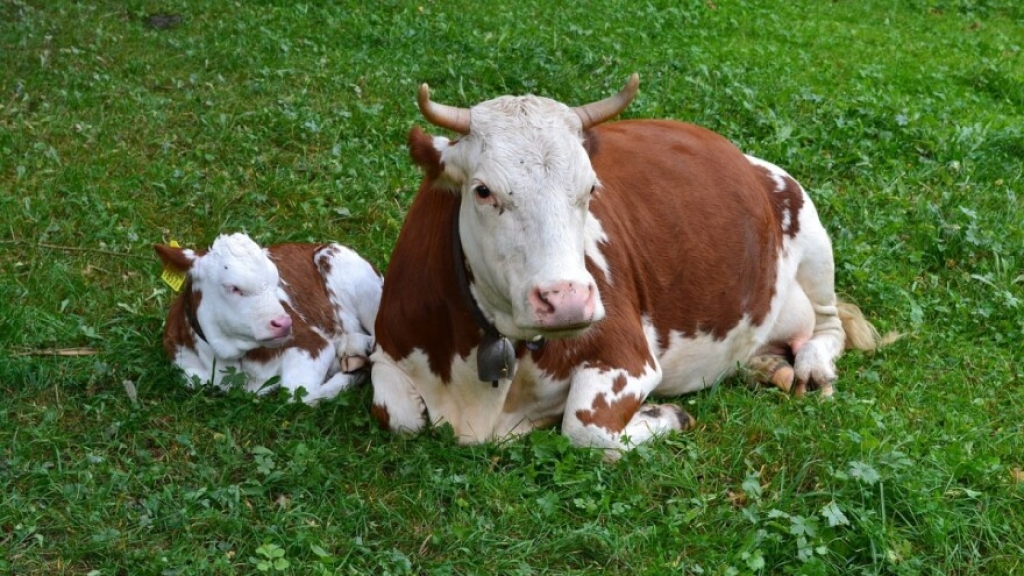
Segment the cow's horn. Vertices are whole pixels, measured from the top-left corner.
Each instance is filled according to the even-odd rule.
[[[442,128],[446,128],[466,136],[470,130],[470,110],[466,108],[460,108],[432,102],[429,95],[429,86],[425,82],[419,87],[418,98],[418,105],[423,116],[431,123]]]
[[[636,95],[639,85],[639,77],[637,73],[633,73],[622,90],[617,94],[606,99],[574,108],[575,112],[582,121],[584,130],[601,123],[617,115],[625,109]]]

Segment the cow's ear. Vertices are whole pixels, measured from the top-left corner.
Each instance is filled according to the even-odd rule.
[[[416,125],[411,129],[408,139],[409,150],[411,158],[415,164],[424,170],[428,178],[435,179],[439,176],[442,169],[441,162],[441,151],[435,144],[435,139],[426,133]],[[445,141],[443,145],[447,144],[447,139],[439,138]]]
[[[198,256],[193,250],[159,244],[154,244],[153,248],[157,253],[160,259],[167,268],[176,272],[187,273],[196,261]]]
[[[424,170],[426,178],[433,186],[454,190],[458,190],[458,185],[451,176],[442,158],[443,152],[452,145],[451,141],[444,137],[432,137],[418,127],[413,127],[408,138],[409,149],[411,158],[415,164]]]

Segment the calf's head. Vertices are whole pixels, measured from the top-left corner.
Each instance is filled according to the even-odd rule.
[[[600,185],[583,142],[585,130],[620,113],[635,96],[639,80],[635,73],[621,92],[613,97],[573,109],[554,100],[529,95],[499,97],[466,109],[431,102],[427,85],[421,85],[418,104],[427,121],[462,134],[456,141],[441,137],[429,138],[415,128],[409,140],[412,158],[426,170],[426,186],[445,189],[460,195],[459,228],[463,250],[472,278],[472,291],[482,311],[503,335],[526,341],[537,337],[570,337],[580,334],[605,314],[595,281],[585,266],[585,249],[588,231],[593,231],[589,209],[590,197]]]
[[[213,348],[218,357],[226,359],[237,358],[256,348],[280,346],[291,337],[292,319],[283,308],[280,300],[286,297],[281,289],[278,269],[265,251],[244,233],[219,236],[207,252],[157,245],[153,247],[167,267],[187,274],[189,280],[183,289],[192,291],[184,305],[193,307],[194,318],[206,340]]]

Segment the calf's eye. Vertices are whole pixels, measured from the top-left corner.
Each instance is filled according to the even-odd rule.
[[[490,197],[491,193],[490,189],[486,186],[481,184],[482,185],[478,185],[474,188],[474,192],[478,198],[482,199],[486,199]]]

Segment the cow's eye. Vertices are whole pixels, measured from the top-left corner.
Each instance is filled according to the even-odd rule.
[[[482,199],[486,199],[491,196],[491,192],[489,188],[485,185],[480,184],[482,185],[478,185],[474,188],[474,192],[478,198]]]
[[[239,287],[235,285],[227,285],[228,290],[233,294],[241,296],[244,296],[244,291]]]

